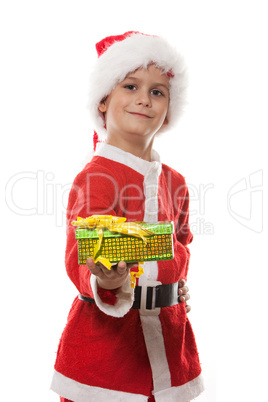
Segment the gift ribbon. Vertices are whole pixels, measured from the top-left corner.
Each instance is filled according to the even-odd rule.
[[[144,262],[139,262],[138,269],[138,271],[130,271],[131,283],[131,288],[133,288],[134,290],[136,283],[136,278],[139,278],[144,272],[143,268],[139,265],[142,264],[144,264]]]
[[[146,243],[148,237],[154,234],[153,232],[143,227],[137,222],[126,222],[126,217],[118,217],[110,215],[93,215],[86,218],[77,217],[77,221],[72,221],[71,224],[79,228],[92,229],[97,229],[98,239],[99,239],[94,249],[93,258],[95,263],[99,262],[103,264],[106,268],[110,270],[112,265],[108,259],[99,255],[98,256],[102,243],[104,230],[107,229],[112,232],[123,234],[140,238]],[[133,272],[131,283],[133,284],[135,277],[139,277],[143,272],[143,268],[139,267],[139,272]]]

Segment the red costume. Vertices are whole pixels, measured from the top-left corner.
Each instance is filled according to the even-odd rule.
[[[157,402],[176,401],[185,402],[198,396],[203,389],[199,359],[193,332],[186,313],[184,303],[161,308],[159,315],[143,315],[138,309],[131,309],[133,302],[133,290],[130,285],[130,280],[121,288],[115,291],[105,291],[97,287],[96,277],[90,273],[87,267],[78,265],[77,245],[74,228],[69,224],[79,216],[84,218],[94,214],[124,216],[130,221],[173,221],[175,229],[174,238],[174,259],[169,261],[148,262],[143,265],[144,273],[139,280],[139,286],[145,286],[147,281],[159,281],[163,284],[174,283],[187,278],[189,259],[189,251],[187,246],[192,240],[188,222],[188,191],[183,176],[160,162],[157,154],[153,151],[152,162],[148,162],[111,145],[101,144],[91,161],[76,178],[70,193],[67,214],[68,231],[66,253],[66,267],[68,275],[83,296],[94,298],[96,304],[83,301],[77,297],[74,301],[59,345],[52,384],[52,389],[60,395],[75,402],[102,401],[147,401],[153,386],[153,393]]]

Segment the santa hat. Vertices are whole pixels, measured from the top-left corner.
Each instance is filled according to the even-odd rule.
[[[187,82],[187,76],[185,64],[180,54],[167,42],[162,37],[148,35],[137,32],[131,31],[122,35],[110,36],[105,38],[96,44],[98,58],[90,78],[89,108],[93,122],[100,138],[103,139],[106,137],[106,130],[103,115],[98,109],[101,101],[107,97],[119,82],[123,81],[128,74],[141,67],[146,68],[151,64],[154,64],[170,77],[170,100],[169,109],[167,117],[168,121],[168,125],[163,125],[159,132],[162,132],[174,125],[174,124],[180,116],[185,102]]]

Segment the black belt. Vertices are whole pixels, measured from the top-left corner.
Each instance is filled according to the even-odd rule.
[[[149,285],[154,282],[148,281],[149,286],[136,286],[134,292],[134,302],[132,306],[133,309],[145,309],[150,316],[150,311],[154,311],[157,309],[164,307],[168,307],[179,303],[178,287],[178,283],[166,284],[163,285],[161,284],[154,286]],[[93,298],[82,296],[84,295],[79,294],[79,299],[86,302],[95,303],[95,301]],[[146,300],[146,305],[142,306],[143,303],[142,300]],[[141,297],[143,292],[146,292],[146,296]]]

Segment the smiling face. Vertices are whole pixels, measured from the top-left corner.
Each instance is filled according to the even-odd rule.
[[[99,109],[105,116],[107,135],[107,142],[118,147],[122,141],[132,143],[152,141],[154,136],[163,124],[167,124],[167,115],[169,103],[169,78],[153,65],[151,65],[146,69],[139,69],[129,74],[123,81],[119,83],[106,99],[105,101],[100,104]]]

